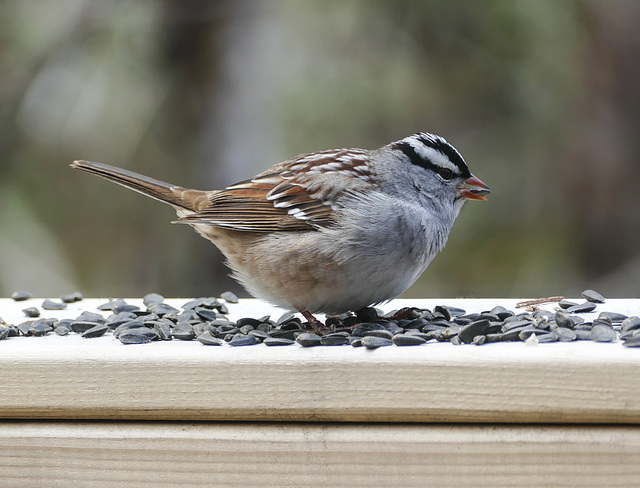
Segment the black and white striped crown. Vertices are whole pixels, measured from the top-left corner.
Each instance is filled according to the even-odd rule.
[[[422,132],[407,137],[392,144],[407,156],[413,164],[436,171],[443,168],[449,169],[456,175],[467,179],[471,174],[461,154],[450,144],[442,137],[430,133]]]

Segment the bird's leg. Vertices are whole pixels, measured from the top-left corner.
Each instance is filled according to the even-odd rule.
[[[324,325],[317,319],[306,309],[299,309],[299,311],[308,322],[309,324],[316,333],[321,334],[324,327]]]

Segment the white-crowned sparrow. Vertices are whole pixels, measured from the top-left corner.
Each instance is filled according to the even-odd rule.
[[[251,294],[281,307],[300,311],[313,324],[315,311],[332,314],[358,310],[396,297],[414,283],[445,244],[454,221],[467,199],[484,200],[490,189],[471,173],[458,151],[441,137],[427,133],[418,133],[375,150],[337,149],[304,154],[275,165],[251,179],[234,184],[223,190],[203,191],[182,188],[122,169],[99,163],[76,161],[70,166],[98,175],[173,206],[181,222],[192,225],[199,234],[213,242],[226,257],[234,276]]]

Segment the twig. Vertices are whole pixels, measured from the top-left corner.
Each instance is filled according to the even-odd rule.
[[[558,302],[564,299],[564,296],[553,296],[551,297],[541,298],[524,301],[516,304],[516,308],[528,307],[541,304],[554,302]]]

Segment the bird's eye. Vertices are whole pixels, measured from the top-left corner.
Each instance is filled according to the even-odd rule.
[[[452,170],[448,168],[438,168],[437,172],[440,177],[445,181],[449,181],[453,178],[454,174]]]

